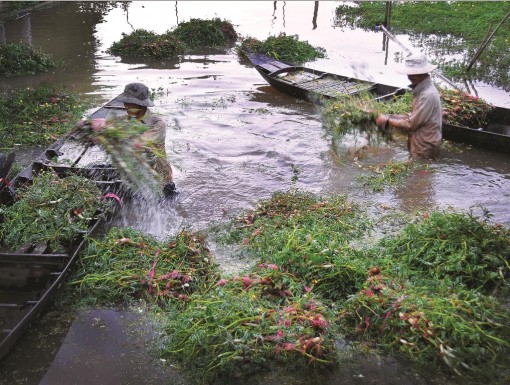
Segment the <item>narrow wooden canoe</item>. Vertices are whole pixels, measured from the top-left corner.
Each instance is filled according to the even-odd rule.
[[[405,93],[405,89],[383,84],[366,81],[316,70],[307,67],[297,66],[276,60],[265,55],[256,53],[247,53],[247,57],[255,68],[268,83],[283,93],[318,104],[322,104],[326,100],[335,99],[347,95],[355,95],[367,91],[373,94],[375,99],[387,99]]]
[[[114,210],[110,212],[98,212],[90,222],[87,231],[79,235],[66,252],[58,254],[49,251],[46,244],[28,244],[15,251],[0,247],[0,360],[7,354],[30,324],[33,323],[64,281],[87,243],[87,237],[92,237],[100,230]],[[103,193],[118,192],[121,187],[121,182],[116,175],[115,171],[109,164],[107,155],[97,146],[89,144],[85,146],[80,141],[80,132],[73,132],[54,143],[37,159],[11,181],[9,186],[4,186],[1,204],[11,204],[17,188],[30,181],[43,170],[53,169],[59,176],[64,177],[72,173],[82,175],[94,180]],[[122,112],[122,104],[113,100],[92,114],[91,118],[106,118]]]
[[[510,155],[510,109],[499,107],[495,107],[488,117],[488,124],[482,127],[468,127],[443,123],[443,138],[451,141],[463,143],[488,150],[508,154]]]
[[[262,54],[248,52],[247,56],[253,66],[269,84],[283,93],[317,104],[321,104],[326,100],[336,99],[348,95],[355,95],[363,91],[370,91],[376,100],[385,100],[404,93],[408,90],[388,85],[365,81],[316,70],[307,67],[297,66],[274,59]],[[443,124],[443,139],[460,142],[489,150],[510,154],[510,109],[495,107],[489,118],[489,123],[483,127],[467,127],[448,124]]]

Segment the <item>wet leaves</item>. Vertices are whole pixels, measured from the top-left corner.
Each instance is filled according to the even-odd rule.
[[[121,40],[113,43],[107,52],[115,55],[140,57],[160,59],[176,57],[197,48],[216,48],[223,47],[236,41],[237,39],[237,34],[233,25],[228,21],[214,18],[209,20],[199,19],[192,19],[187,22],[180,23],[174,30],[168,31],[161,35],[149,30],[142,29],[138,29],[129,34],[124,34]]]
[[[467,94],[457,90],[440,89],[440,93],[443,111],[443,122],[451,124],[475,128],[484,127],[487,125],[489,116],[494,107],[486,102],[482,99],[473,95]]]
[[[509,256],[508,229],[464,213],[432,212],[416,219],[399,233],[376,244],[365,242],[371,228],[361,209],[339,195],[321,199],[313,194],[294,192],[276,192],[271,199],[261,201],[251,210],[232,221],[230,241],[239,244],[253,259],[253,266],[240,274],[221,276],[213,265],[203,236],[183,231],[175,240],[160,242],[128,229],[112,231],[106,239],[93,242],[82,260],[84,268],[73,282],[102,304],[144,297],[164,313],[166,333],[163,349],[164,356],[177,360],[198,384],[226,378],[245,378],[255,372],[279,367],[289,370],[298,370],[304,367],[324,370],[338,360],[334,340],[343,332],[366,347],[377,347],[394,354],[398,352],[416,363],[473,377],[487,375],[496,378],[507,364],[510,351],[510,312],[499,304],[508,294],[508,260]]]
[[[313,202],[303,199],[299,207],[299,195],[281,193],[272,200],[261,202],[258,207],[265,208],[253,216],[252,226],[247,228],[239,221],[239,227],[244,234],[250,234],[253,228],[263,230],[254,238],[247,237],[246,247],[250,254],[266,263],[273,263],[293,275],[323,301],[327,301],[339,316],[335,319],[352,338],[366,346],[382,348],[388,352],[404,354],[408,359],[424,367],[433,363],[434,368],[476,378],[485,377],[489,372],[492,379],[504,374],[510,351],[510,312],[500,305],[508,296],[510,277],[508,267],[510,248],[508,229],[489,222],[489,217],[479,218],[466,213],[442,212],[428,212],[394,236],[385,238],[375,246],[359,246],[355,248],[348,243],[352,238],[340,227],[342,223],[361,228],[359,216],[336,212],[333,199]],[[281,215],[265,207],[282,207]],[[354,238],[361,245],[365,242],[359,232]],[[355,212],[361,209],[350,206]],[[283,205],[287,196],[289,202]]]
[[[61,178],[50,172],[44,172],[33,179],[33,184],[17,190],[16,201],[13,206],[0,208],[5,219],[0,225],[0,239],[8,246],[14,250],[26,244],[36,244],[40,242],[46,242],[53,253],[64,252],[78,235],[87,229],[92,218],[107,207],[107,203],[101,200],[101,192],[92,181],[75,175]]]
[[[244,51],[248,50],[255,53],[261,53],[281,61],[286,61],[297,64],[312,61],[316,59],[325,57],[325,50],[320,47],[314,47],[306,41],[300,40],[298,35],[288,35],[283,32],[276,36],[273,35],[262,41],[249,36],[242,39],[240,47],[238,47],[238,54],[244,56]]]

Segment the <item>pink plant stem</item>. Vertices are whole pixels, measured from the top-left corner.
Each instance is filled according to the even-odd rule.
[[[148,290],[149,294],[152,294],[152,285],[153,279],[155,272],[155,268],[157,263],[157,259],[159,255],[159,250],[157,250],[156,253],[152,268],[149,274],[149,285]]]

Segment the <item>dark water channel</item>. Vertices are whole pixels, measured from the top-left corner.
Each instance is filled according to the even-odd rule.
[[[408,82],[393,71],[400,65],[390,59],[399,55],[399,47],[390,45],[389,55],[382,51],[382,34],[333,28],[335,2],[320,2],[317,13],[314,2],[137,2],[121,5],[67,2],[41,9],[1,27],[0,34],[5,41],[24,40],[64,61],[66,66],[49,73],[21,79],[1,79],[1,88],[33,86],[46,82],[62,83],[102,104],[120,93],[127,82],[142,81],[158,93],[155,110],[168,118],[167,151],[175,170],[175,181],[180,193],[173,203],[163,208],[137,207],[124,211],[118,224],[133,226],[160,237],[174,236],[182,227],[201,229],[223,220],[276,191],[293,187],[322,194],[345,193],[377,214],[391,208],[409,213],[452,207],[464,210],[489,210],[495,221],[510,225],[510,157],[453,143],[446,146],[439,161],[428,172],[412,174],[402,186],[375,193],[362,189],[358,180],[363,166],[407,159],[404,139],[385,145],[369,148],[363,158],[357,159],[351,154],[366,143],[348,137],[333,150],[332,141],[321,124],[319,111],[315,106],[284,95],[268,86],[250,65],[239,60],[235,52],[201,53],[174,60],[153,62],[123,61],[104,52],[124,34],[141,27],[161,33],[190,18],[220,17],[231,21],[241,35],[264,39],[280,32],[299,35],[301,39],[326,49],[329,57],[311,64],[316,68],[403,86]],[[186,384],[172,364],[155,358],[147,342],[156,335],[140,309],[120,310],[86,310],[71,314],[61,309],[50,309],[0,364],[0,384]],[[304,379],[274,376],[253,380],[253,383],[310,384],[411,384],[454,383],[450,380],[418,377],[398,361],[388,358],[360,359],[349,355],[344,368],[325,379]],[[496,105],[510,107],[509,94],[480,84],[478,94]],[[228,271],[242,268],[219,251],[217,257]],[[408,44],[406,36],[400,36],[401,41]]]

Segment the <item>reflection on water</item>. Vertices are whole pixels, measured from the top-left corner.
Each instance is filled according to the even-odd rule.
[[[412,173],[406,180],[405,184],[395,189],[395,198],[399,201],[401,209],[406,212],[421,211],[429,211],[435,208],[436,199],[434,186],[434,172],[431,170],[419,170]]]

